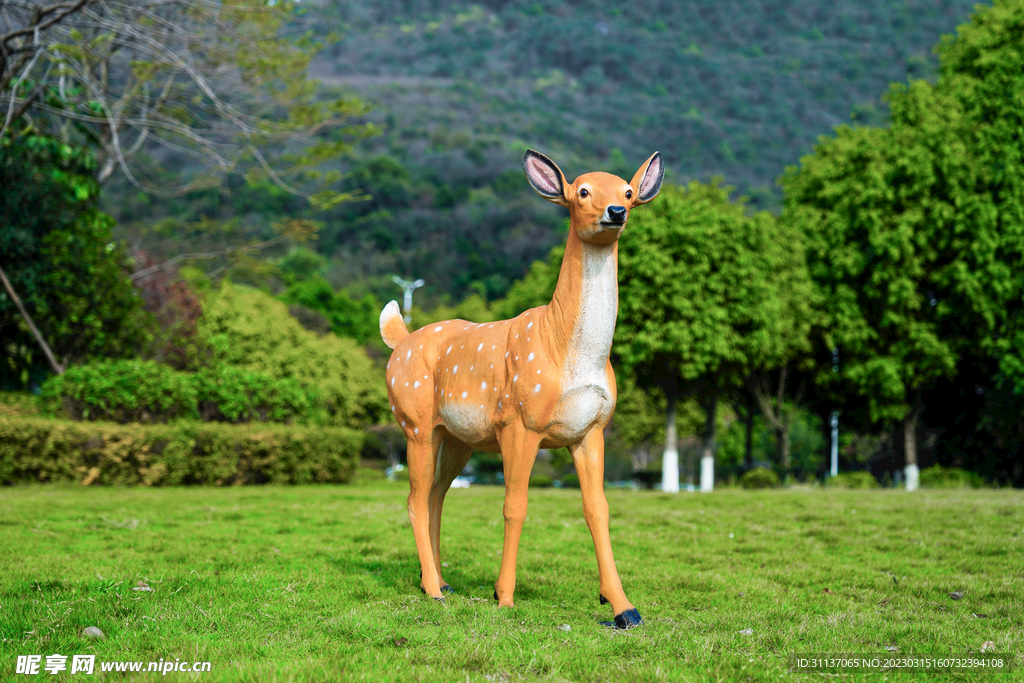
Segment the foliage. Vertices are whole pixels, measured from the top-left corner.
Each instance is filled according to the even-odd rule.
[[[219,174],[236,173],[252,183],[269,182],[296,194],[287,182],[337,183],[340,173],[312,170],[350,148],[352,142],[376,131],[372,124],[352,124],[350,118],[366,114],[366,107],[357,98],[324,98],[309,75],[309,64],[324,42],[301,30],[303,11],[292,2],[185,0],[82,0],[72,4],[40,0],[6,5],[0,24],[0,109],[8,113],[2,131],[25,124],[76,143],[95,145],[101,158],[95,175],[102,183],[119,167],[134,188],[170,197],[188,189],[217,187]],[[200,169],[180,158],[162,168],[135,162],[165,155],[167,151],[203,160]],[[352,197],[324,187],[310,196],[320,206],[332,206]]]
[[[317,393],[326,406],[331,424],[357,427],[379,422],[389,415],[383,374],[355,341],[330,335],[321,336],[306,330],[289,314],[285,305],[267,294],[225,281],[219,290],[208,295],[203,316],[199,322],[200,335],[211,348],[214,364],[225,364],[249,369],[278,379],[293,378],[307,391]]]
[[[407,519],[406,486],[382,483],[358,487],[292,486],[148,489],[40,486],[6,488],[0,515],[0,599],[0,630],[19,635],[0,642],[0,658],[7,663],[26,653],[90,653],[101,661],[212,660],[217,683],[289,678],[295,681],[447,682],[502,673],[511,681],[683,681],[820,682],[823,674],[794,671],[779,643],[798,643],[809,652],[872,652],[883,659],[891,643],[916,654],[940,656],[993,641],[997,657],[1021,665],[1016,631],[1024,620],[1019,584],[1022,511],[1018,491],[921,491],[921,498],[864,491],[725,491],[700,497],[608,489],[614,558],[627,594],[647,621],[640,629],[614,633],[596,623],[611,616],[598,602],[593,542],[582,516],[579,491],[533,489],[518,556],[516,608],[496,610],[491,596],[500,561],[503,489],[485,486],[453,491],[446,497],[441,549],[444,576],[456,591],[441,606],[419,592],[419,564]],[[1011,681],[1018,674],[950,673],[889,675],[889,681]],[[82,641],[85,626],[99,626],[107,639]],[[840,674],[830,678],[871,681],[882,676]],[[303,638],[281,636],[284,624]],[[152,591],[131,591],[143,580]]]
[[[4,256],[3,267],[14,288],[59,361],[79,362],[92,357],[117,357],[132,353],[146,339],[138,298],[126,276],[128,264],[123,246],[112,241],[112,220],[97,209],[98,186],[91,176],[96,163],[87,152],[44,136],[28,135],[0,141],[0,251]],[[22,388],[41,378],[41,353],[7,293],[0,290],[0,336],[3,340],[0,384]]]
[[[218,367],[200,369],[192,378],[196,390],[200,415],[204,421],[220,421],[233,423],[258,422],[308,422],[318,418],[319,401],[317,393],[304,390],[298,381],[292,378],[272,378],[265,374],[244,368],[223,365]]]
[[[197,419],[199,415],[197,388],[189,375],[175,371],[168,366],[150,361],[99,361],[70,368],[62,375],[52,377],[44,383],[41,397],[51,412],[59,412],[77,420],[99,420],[119,422],[164,422],[177,419]]]
[[[580,489],[580,484],[578,474],[572,473],[562,476],[558,480],[562,488],[571,488]]]
[[[641,383],[695,386],[717,375],[723,385],[738,381],[751,369],[774,367],[805,348],[813,314],[810,284],[802,263],[802,246],[799,236],[765,212],[748,216],[742,202],[729,202],[729,188],[691,183],[687,188],[666,186],[655,202],[632,215],[629,230],[620,242],[620,313],[613,350],[626,366],[637,370]]]
[[[757,489],[776,488],[780,484],[778,476],[773,470],[761,467],[747,471],[740,477],[740,485],[745,489]]]
[[[171,425],[120,425],[105,423],[86,423],[27,417],[11,418],[0,414],[0,484],[55,482],[121,486],[262,484],[341,483],[349,481],[354,474],[363,439],[361,432],[339,427],[306,427],[275,425],[245,426],[182,422]]]
[[[835,476],[829,477],[826,481],[827,486],[831,488],[846,489],[871,489],[878,488],[878,482],[870,472],[864,471],[856,471],[854,472],[841,472]]]
[[[549,488],[554,485],[554,481],[551,477],[544,475],[532,475],[529,480],[529,487],[534,488]]]
[[[280,297],[285,303],[296,304],[323,314],[330,323],[330,328],[337,336],[351,338],[364,345],[380,338],[378,319],[381,307],[378,302],[370,293],[359,299],[353,299],[344,290],[335,292],[326,280],[318,276],[294,282]]]
[[[165,422],[182,419],[238,423],[310,421],[317,417],[318,400],[316,395],[307,393],[296,380],[289,378],[274,379],[264,374],[238,367],[224,366],[202,369],[195,373],[184,373],[152,361],[98,361],[69,369],[64,375],[51,377],[44,385],[41,398],[50,410],[80,420],[101,420],[121,423],[138,422]]]
[[[984,487],[985,483],[981,476],[975,472],[968,471],[958,468],[947,468],[937,465],[920,471],[919,482],[922,487],[933,489],[956,489],[969,488],[976,489]]]

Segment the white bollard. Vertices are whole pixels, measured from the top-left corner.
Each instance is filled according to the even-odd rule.
[[[906,492],[914,491],[918,489],[919,469],[916,464],[906,466],[904,471],[906,482]]]
[[[705,456],[701,458],[700,492],[709,492],[713,490],[714,484],[714,456]]]
[[[662,491],[672,493],[679,493],[679,481],[678,452],[673,449],[664,450],[663,461],[663,468]]]

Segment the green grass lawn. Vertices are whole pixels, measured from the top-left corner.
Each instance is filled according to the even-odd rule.
[[[100,673],[99,662],[113,660],[210,660],[209,674],[167,674],[174,680],[410,680],[701,681],[822,680],[822,674],[792,671],[787,656],[792,653],[920,653],[976,656],[988,640],[996,653],[1020,660],[1024,647],[1024,496],[1021,491],[720,491],[707,495],[608,490],[614,550],[625,590],[647,621],[637,629],[615,632],[596,623],[613,615],[599,604],[596,562],[576,490],[533,489],[519,557],[516,608],[499,610],[491,598],[501,556],[503,488],[454,489],[447,499],[442,548],[446,579],[459,593],[440,605],[420,594],[414,543],[405,510],[405,486],[383,483],[361,486],[123,489],[40,486],[0,489],[0,679],[34,680],[13,672],[20,654],[96,654],[98,679],[131,679],[131,674]],[[1015,675],[889,673],[885,680],[1008,680]],[[100,642],[81,635],[86,626],[98,626],[107,637]],[[82,675],[43,674],[46,679],[90,680]],[[154,680],[159,674],[141,673],[134,680]]]

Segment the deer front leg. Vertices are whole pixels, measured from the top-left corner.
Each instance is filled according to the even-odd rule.
[[[495,588],[495,595],[500,607],[513,607],[513,597],[516,581],[516,565],[519,541],[527,512],[529,479],[537,453],[540,441],[539,435],[529,431],[519,422],[504,429],[498,439],[502,456],[506,491],[503,508],[504,522],[504,539],[501,566]]]
[[[473,449],[449,435],[444,438],[438,451],[436,474],[429,496],[430,521],[429,525],[434,566],[437,572],[442,593],[453,592],[442,576],[440,554],[440,535],[441,517],[445,496],[455,478],[460,474],[472,455]]]
[[[580,483],[584,516],[592,535],[598,564],[601,601],[610,603],[614,611],[614,622],[601,622],[605,625],[620,628],[629,628],[643,623],[639,613],[626,597],[616,568],[610,542],[608,506],[603,488],[604,466],[604,446],[603,431],[600,426],[594,426],[580,442],[569,447]]]

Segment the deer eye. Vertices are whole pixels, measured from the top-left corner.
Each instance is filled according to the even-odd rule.
[[[627,190],[625,194],[625,198],[628,199],[632,199],[633,194],[632,190]]]
[[[585,188],[580,190],[579,195],[581,198],[585,198],[589,196],[590,192]]]

